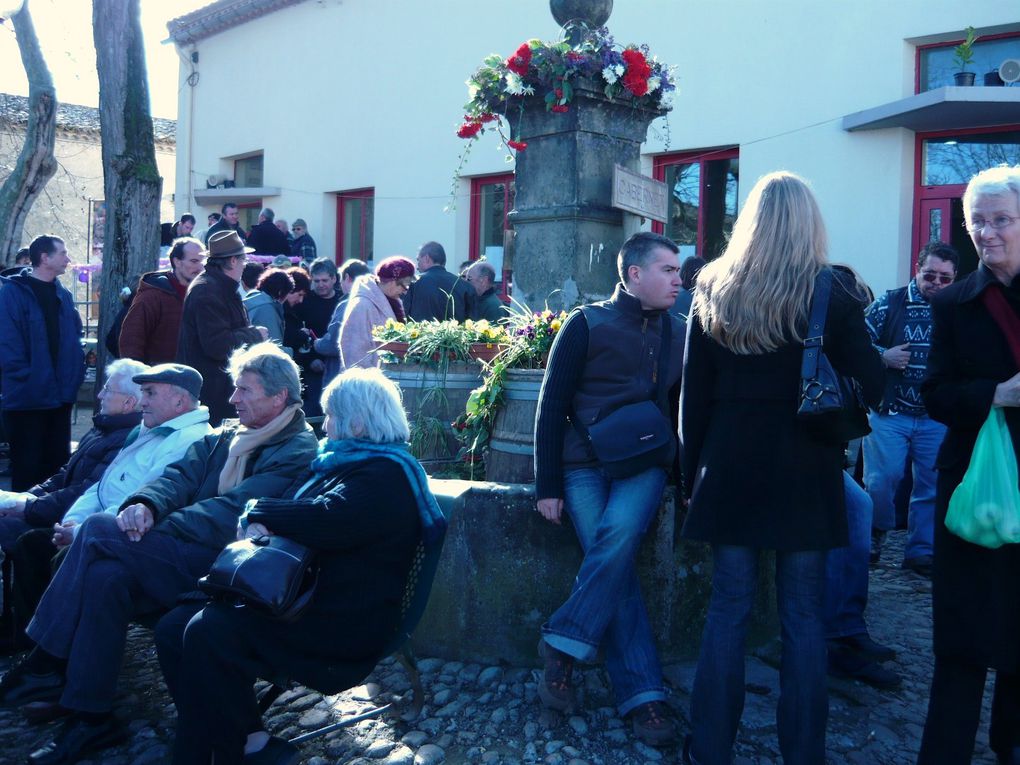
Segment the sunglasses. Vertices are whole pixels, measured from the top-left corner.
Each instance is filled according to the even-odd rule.
[[[954,277],[935,273],[926,271],[921,272],[922,279],[926,282],[933,284],[937,282],[942,285],[948,285],[954,281]]]

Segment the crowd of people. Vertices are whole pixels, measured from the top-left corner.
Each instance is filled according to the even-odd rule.
[[[784,763],[823,764],[830,672],[886,689],[898,687],[894,650],[872,638],[865,619],[869,563],[881,557],[885,532],[902,524],[908,531],[903,574],[933,579],[935,669],[918,764],[962,765],[971,759],[987,671],[996,670],[989,743],[1003,765],[1020,765],[1020,550],[1014,543],[987,549],[952,534],[944,524],[950,498],[967,470],[978,432],[993,409],[1002,408],[1016,454],[1020,436],[1020,168],[998,167],[976,174],[963,197],[965,224],[980,259],[977,269],[959,279],[960,256],[939,241],[921,248],[910,283],[875,297],[851,267],[830,262],[823,216],[808,183],[789,172],[767,174],[752,189],[719,258],[681,262],[676,242],[645,231],[629,237],[618,254],[619,282],[611,298],[574,309],[556,334],[539,397],[535,425],[536,509],[551,524],[569,519],[585,554],[569,595],[540,628],[540,703],[565,713],[577,707],[574,666],[604,658],[618,708],[639,740],[658,747],[680,742],[635,566],[635,555],[672,479],[685,506],[682,537],[712,546],[712,585],[680,761],[706,765],[730,763],[743,707],[745,638],[763,551],[773,551],[782,648],[776,727]],[[153,620],[160,665],[178,710],[175,763],[294,762],[298,750],[265,730],[254,693],[255,679],[282,675],[331,694],[368,675],[396,630],[401,598],[418,542],[439,537],[445,524],[422,467],[408,452],[409,428],[398,388],[380,372],[371,330],[388,320],[503,319],[493,266],[482,260],[452,274],[440,243],[426,242],[416,256],[335,265],[302,244],[299,264],[264,265],[252,255],[284,255],[285,233],[269,208],[249,235],[239,229],[236,205],[227,204],[202,240],[190,214],[163,228],[170,268],[142,276],[121,325],[92,428],[71,452],[70,413],[83,377],[80,318],[59,278],[71,261],[60,237],[40,235],[28,247],[29,264],[0,275],[0,374],[4,428],[11,447],[11,491],[0,493],[0,549],[4,558],[3,650],[23,656],[0,680],[0,704],[64,724],[29,760],[39,765],[75,762],[127,735],[111,712],[128,626],[139,617]],[[196,584],[229,541],[283,535],[316,551],[319,579],[312,605],[291,623],[206,598]],[[848,443],[826,437],[797,411],[806,348],[820,347],[837,372],[855,381],[871,432]],[[320,417],[324,438],[317,440],[307,418]]]

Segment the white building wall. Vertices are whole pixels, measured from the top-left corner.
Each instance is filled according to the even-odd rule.
[[[191,89],[184,82],[192,68],[183,64],[178,138],[177,209],[199,209],[188,197],[212,173],[234,174],[228,157],[261,150],[265,157],[265,185],[281,187],[280,197],[264,200],[288,221],[304,216],[324,256],[335,253],[336,191],[373,187],[376,195],[374,239],[376,258],[396,253],[411,254],[428,238],[443,242],[453,263],[467,258],[469,245],[469,176],[512,170],[491,134],[477,143],[464,167],[455,212],[446,212],[452,175],[465,143],[454,135],[466,96],[465,79],[491,51],[507,56],[527,37],[553,38],[559,33],[545,0],[521,0],[511,5],[460,0],[317,0],[275,12],[197,43],[199,82]],[[985,32],[1020,28],[1020,13],[1014,4],[993,0],[835,0],[823,3],[800,0],[629,0],[617,3],[609,25],[618,43],[645,42],[661,60],[678,65],[679,93],[669,120],[670,151],[739,145],[742,200],[758,176],[779,168],[801,173],[814,184],[828,225],[833,260],[852,263],[877,290],[889,288],[907,279],[913,220],[914,134],[904,128],[848,133],[841,128],[842,116],[913,94],[916,43],[955,38],[968,23]],[[650,172],[652,155],[666,150],[662,120],[653,125],[643,165]]]

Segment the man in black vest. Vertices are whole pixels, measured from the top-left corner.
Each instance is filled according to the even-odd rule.
[[[920,385],[925,375],[932,331],[931,298],[956,279],[959,256],[950,245],[934,241],[923,247],[918,256],[916,276],[907,286],[883,294],[865,311],[868,329],[886,367],[887,384],[880,410],[870,416],[871,434],[864,439],[864,481],[874,505],[873,527],[878,530],[878,545],[883,533],[895,525],[894,497],[908,459],[912,465],[913,490],[911,495],[908,522],[909,535],[902,566],[930,578],[933,556],[935,484],[935,458],[945,433],[945,426],[929,418],[920,395]]]
[[[603,470],[583,435],[585,429],[620,407],[665,396],[675,426],[685,336],[683,320],[668,312],[680,289],[678,246],[665,237],[643,231],[626,240],[617,258],[621,281],[611,299],[575,309],[564,323],[553,345],[538,403],[535,440],[537,509],[544,518],[558,525],[565,509],[586,553],[569,598],[543,625],[540,651],[546,663],[538,694],[546,706],[566,712],[575,705],[571,672],[575,661],[593,662],[602,647],[621,716],[630,715],[635,734],[647,744],[664,745],[675,739],[676,731],[664,702],[666,695],[653,636],[637,580],[634,559],[639,543],[659,507],[672,461],[668,457],[628,478],[612,479]],[[668,322],[668,343],[662,338]]]

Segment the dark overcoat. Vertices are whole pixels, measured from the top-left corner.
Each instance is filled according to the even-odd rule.
[[[247,520],[263,524],[272,532],[313,548],[317,553],[319,576],[314,599],[308,609],[294,624],[283,624],[248,613],[245,628],[261,636],[259,654],[280,673],[327,694],[338,692],[359,682],[371,671],[399,624],[401,599],[421,530],[418,509],[411,487],[399,463],[382,457],[343,465],[339,470],[319,477],[303,494],[303,499],[260,499],[250,512]]]
[[[435,265],[420,273],[418,280],[411,285],[403,300],[406,315],[409,320],[420,321],[455,319],[462,322],[469,317],[469,293],[473,293],[473,289],[462,279],[446,270],[444,266]]]
[[[819,442],[796,416],[803,345],[794,342],[768,353],[738,356],[706,335],[699,318],[692,313],[689,323],[681,398],[681,438],[685,483],[691,498],[682,536],[711,543],[790,551],[820,550],[846,546],[848,536],[842,477],[843,448]],[[824,332],[824,350],[835,369],[860,381],[868,405],[877,406],[883,390],[884,374],[880,356],[870,342],[860,304],[847,277],[836,271]]]
[[[261,333],[250,324],[235,281],[216,267],[208,267],[190,285],[183,307],[176,360],[199,371],[203,378],[200,400],[210,411],[210,425],[217,426],[226,418],[236,416],[236,411],[229,401],[234,386],[226,370],[227,360],[234,350],[244,345],[261,341]]]
[[[1020,316],[1020,277],[1005,289],[983,265],[978,270],[940,292],[932,301],[934,323],[932,344],[928,360],[928,376],[922,386],[922,397],[931,417],[949,426],[947,435],[938,454],[933,585],[934,651],[938,656],[1015,673],[1020,671],[1020,544],[1007,545],[995,550],[971,544],[948,532],[944,522],[950,498],[967,469],[978,432],[989,414],[997,385],[1018,373],[1004,334],[985,307],[979,295],[986,289],[1002,289],[1014,311]],[[1008,407],[1005,411],[1015,453],[1020,454],[1020,408]]]

